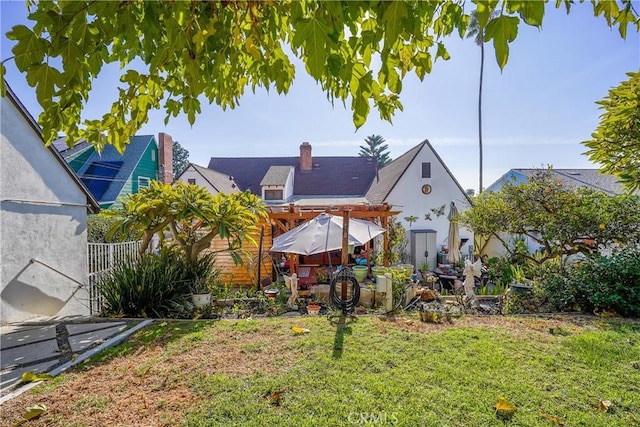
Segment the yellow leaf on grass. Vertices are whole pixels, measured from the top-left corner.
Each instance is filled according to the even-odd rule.
[[[290,329],[296,334],[303,334],[308,333],[311,331],[308,329],[296,326],[294,326]]]
[[[565,425],[565,421],[562,418],[555,416],[542,413],[541,412],[540,416],[560,426],[564,426]]]
[[[611,409],[612,403],[610,400],[599,400],[599,404],[598,406],[600,410],[604,412],[608,412]]]
[[[514,404],[506,400],[504,397],[500,396],[497,402],[494,407],[496,411],[496,415],[502,418],[509,419],[514,415],[516,408]]]

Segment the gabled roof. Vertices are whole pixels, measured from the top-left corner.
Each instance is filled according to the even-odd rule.
[[[124,187],[128,182],[150,144],[156,144],[154,135],[137,135],[131,137],[124,153],[120,154],[113,145],[106,145],[100,154],[95,150],[78,170],[78,174],[90,189],[95,190],[94,196],[102,203],[114,203]],[[151,179],[157,179],[157,170],[147,170],[138,172]]]
[[[227,194],[238,192],[240,191],[237,184],[234,181],[233,177],[218,172],[192,163],[189,163],[216,191]],[[182,174],[177,178],[178,180]]]
[[[603,191],[611,195],[624,193],[624,188],[618,181],[615,176],[600,173],[598,169],[557,169],[553,168],[548,170],[567,187],[575,189],[585,187],[600,191]],[[525,179],[533,177],[536,173],[540,172],[540,169],[529,169],[518,168],[510,170],[506,173],[487,189],[489,190],[497,184],[505,180],[514,173],[521,175]]]
[[[85,184],[81,181],[76,173],[71,168],[53,145],[49,145],[46,149],[53,155],[58,162],[86,196],[87,200],[87,210],[91,213],[98,213],[100,210],[100,206],[96,199],[88,189]],[[28,124],[32,127],[36,134],[42,139],[42,131],[40,127],[15,94],[7,82],[5,80],[6,94],[9,100],[13,103],[23,116]]]
[[[261,186],[282,186],[286,185],[289,174],[293,168],[292,166],[271,166],[265,175],[260,183]]]
[[[248,189],[254,194],[261,195],[261,182],[272,166],[289,166],[295,168],[293,197],[306,196],[364,196],[368,190],[376,175],[377,163],[374,157],[323,157],[313,156],[312,161],[313,167],[311,171],[301,171],[299,167],[299,157],[263,157],[241,158],[211,158],[208,167],[221,173],[231,175],[243,191]]]
[[[92,144],[84,140],[79,141],[74,144],[73,147],[68,147],[66,143],[66,138],[63,136],[55,140],[52,144],[58,151],[64,159],[68,159],[76,154],[85,150],[93,147]]]
[[[413,162],[420,152],[425,146],[429,148],[436,158],[442,165],[448,174],[470,203],[469,197],[443,161],[431,145],[427,139],[425,140],[379,170],[378,177],[373,183],[366,195],[367,200],[371,203],[376,204],[380,204],[384,202],[409,167]]]

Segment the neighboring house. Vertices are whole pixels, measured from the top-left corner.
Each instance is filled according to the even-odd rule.
[[[381,169],[366,195],[369,202],[374,204],[387,203],[392,205],[393,209],[402,211],[397,217],[407,231],[408,246],[407,251],[413,265],[419,267],[426,261],[431,268],[446,261],[446,255],[440,252],[441,248],[450,245],[447,241],[449,228],[448,216],[452,201],[460,213],[470,207],[471,203],[468,196],[429,142],[425,140]],[[460,235],[462,244],[460,249],[463,256],[473,256],[473,234],[460,226]]]
[[[624,188],[618,181],[615,176],[600,173],[598,169],[549,169],[555,179],[559,179],[566,187],[575,189],[584,187],[599,191],[603,191],[611,195],[620,194],[624,193]],[[487,191],[498,191],[506,182],[517,183],[525,183],[530,178],[540,171],[540,169],[511,169],[485,190]]]
[[[311,144],[304,142],[300,145],[300,157],[211,158],[207,168],[232,178],[241,191],[248,190],[259,196],[269,205],[281,205],[286,204],[305,205],[366,204],[365,195],[376,175],[377,165],[375,157],[370,156],[332,157],[327,156],[313,157]]]
[[[38,125],[8,86],[7,96],[1,98],[0,181],[0,323],[18,322],[41,317],[88,315],[87,270],[87,214],[99,212],[98,203],[60,155],[54,147],[45,147]]]
[[[598,191],[602,191],[610,195],[621,194],[625,192],[624,188],[613,175],[608,175],[600,173],[598,169],[555,169],[551,168],[548,172],[552,173],[553,178],[560,180],[565,187],[574,189],[583,188],[587,188]],[[521,183],[525,183],[542,169],[524,168],[518,169],[511,169],[503,175],[486,189],[487,192],[496,191],[500,190],[504,184],[509,183],[517,184]],[[491,257],[504,255],[506,250],[502,243],[493,236],[486,244],[482,253]],[[540,247],[537,243],[525,236],[515,236],[501,235],[507,241],[513,241],[517,238],[523,238],[530,252],[534,252]]]
[[[151,180],[159,180],[166,183],[172,183],[173,158],[172,153],[172,139],[168,134],[160,133],[157,142],[155,137],[151,135],[133,136],[122,154],[117,151],[113,145],[106,145],[100,154],[91,143],[82,141],[69,148],[66,144],[64,137],[59,139],[53,144],[84,183],[103,208],[120,207],[119,199],[129,194],[137,194],[140,188],[148,187]]]
[[[192,163],[189,163],[188,167],[176,178],[176,181],[181,181],[190,184],[195,184],[207,188],[212,194],[223,193],[228,194],[240,191],[232,176],[227,175]]]

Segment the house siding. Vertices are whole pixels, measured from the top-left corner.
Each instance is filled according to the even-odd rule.
[[[410,239],[410,230],[418,230],[431,229],[436,231],[436,250],[447,243],[449,224],[448,216],[451,201],[455,202],[459,212],[466,210],[469,206],[468,199],[444,165],[426,143],[418,153],[385,199],[387,203],[398,207],[401,212],[397,217],[407,231],[407,239]],[[473,247],[473,234],[460,226],[460,237],[469,239],[466,245],[461,248],[461,253],[466,256]],[[422,164],[426,162],[431,162],[431,178],[422,178]],[[433,269],[437,263],[437,254],[430,252],[427,260]],[[423,194],[421,189],[424,184],[428,184],[433,188],[429,194]],[[438,216],[430,210],[443,206],[444,210],[442,215]],[[415,215],[418,219],[411,224],[403,218]],[[425,220],[425,214],[430,214],[431,220]],[[408,242],[407,251],[412,247],[412,242]]]
[[[55,316],[88,315],[88,297],[85,285],[87,268],[86,195],[58,161],[50,150],[45,147],[39,135],[27,121],[16,105],[7,97],[1,97],[0,185],[0,266],[0,323],[25,321],[31,319]]]
[[[242,257],[244,262],[242,265],[236,265],[228,252],[218,252],[215,259],[215,267],[221,271],[221,278],[225,284],[229,284],[246,287],[257,286],[252,281],[251,274],[249,270],[249,261],[258,255],[259,248],[246,240],[242,243],[242,249],[247,251],[250,255]],[[263,252],[267,254],[272,245],[272,233],[271,226],[265,221],[261,221],[258,225],[258,230],[251,236],[258,245],[260,241],[260,229],[264,226],[264,232],[262,248]],[[224,239],[216,238],[211,242],[210,249],[217,252],[228,248],[228,242]],[[271,263],[262,263],[261,268],[261,277],[267,277],[271,274],[272,268]]]

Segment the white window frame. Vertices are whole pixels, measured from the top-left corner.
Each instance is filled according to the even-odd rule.
[[[147,177],[139,176],[138,179],[138,190],[139,192],[141,188],[149,188],[151,179]],[[146,184],[145,182],[146,180]]]

